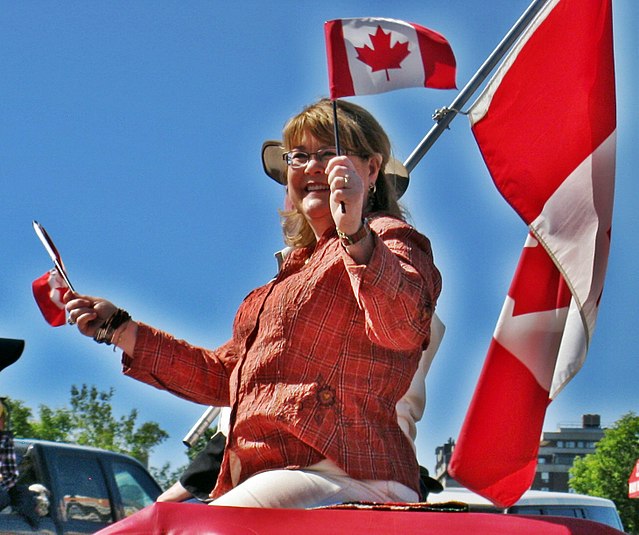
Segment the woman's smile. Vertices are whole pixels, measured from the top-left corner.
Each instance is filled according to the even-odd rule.
[[[305,189],[307,192],[326,191],[330,191],[328,184],[319,183],[315,182],[311,182],[306,185]]]

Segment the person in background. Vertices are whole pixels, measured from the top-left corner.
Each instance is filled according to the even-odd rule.
[[[431,321],[441,289],[441,276],[434,263],[429,240],[405,222],[387,166],[390,161],[390,142],[384,130],[369,112],[350,102],[336,101],[342,155],[335,149],[332,101],[322,98],[286,123],[280,154],[292,209],[282,214],[285,243],[293,248],[274,279],[250,293],[241,305],[234,320],[232,339],[214,351],[193,345],[138,321],[106,299],[67,292],[65,299],[70,322],[75,323],[82,334],[123,349],[124,374],[200,404],[231,407],[230,425],[222,466],[212,496],[212,505],[259,507],[314,507],[350,501],[409,502],[419,499],[419,466],[409,439],[399,426],[395,407],[414,377],[423,350],[429,346]]]
[[[10,413],[8,404],[5,398],[0,398],[0,511],[10,505],[27,521],[32,528],[37,529],[39,522],[39,516],[37,512],[35,496],[25,485],[18,483],[19,471],[17,466],[13,434],[10,430]]]
[[[13,433],[10,430],[10,412],[7,398],[0,398],[0,511],[12,503],[13,488],[15,487],[18,476],[18,472],[14,447]],[[17,362],[21,356],[23,352],[25,344],[24,340],[5,338],[0,338],[0,371],[1,371]]]
[[[226,440],[229,432],[230,407],[222,407],[218,416],[216,432],[207,442],[203,449],[194,457],[178,480],[157,498],[157,502],[174,502],[191,501],[210,502],[210,494],[216,483],[221,467]]]
[[[11,489],[16,485],[18,474],[16,459],[14,448],[13,434],[7,427],[9,411],[4,398],[0,398],[0,511],[10,505],[12,500],[10,493]]]

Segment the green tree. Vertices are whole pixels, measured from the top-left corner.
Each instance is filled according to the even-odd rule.
[[[621,417],[613,426],[605,431],[603,437],[597,444],[594,453],[576,459],[570,471],[570,488],[579,493],[604,497],[614,501],[618,509],[626,530],[632,533],[639,533],[639,500],[628,498],[628,479],[639,456],[639,418],[632,411]]]
[[[11,414],[11,429],[16,436],[27,437],[33,437],[33,426],[31,422],[32,414],[32,410],[24,405],[24,403],[18,400],[13,400],[7,397],[6,402]]]
[[[128,454],[140,460],[143,464],[148,465],[149,456],[153,448],[168,438],[168,434],[155,422],[147,422],[137,425],[138,411],[133,408],[128,415],[117,418],[113,415],[111,403],[114,393],[114,388],[102,393],[94,386],[83,385],[78,389],[74,384],[71,388],[70,407],[53,409],[45,405],[39,406],[39,419],[34,420],[32,410],[26,407],[22,401],[9,399],[8,404],[11,410],[11,425],[15,436],[67,442],[97,447]]]
[[[186,464],[176,469],[172,468],[170,463],[165,463],[161,468],[151,467],[149,470],[154,478],[163,489],[168,489],[180,478],[186,468]]]
[[[54,410],[46,406],[42,405],[40,408],[40,420],[31,423],[32,434],[29,436],[55,441],[69,441],[69,436],[73,429],[74,423],[70,412],[64,409],[58,409]]]

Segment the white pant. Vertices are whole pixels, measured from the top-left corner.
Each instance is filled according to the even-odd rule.
[[[418,502],[418,494],[407,486],[394,481],[360,480],[352,478],[328,459],[304,469],[292,470],[283,469],[264,471],[253,476],[209,504],[215,506],[259,507],[272,508],[304,508],[317,507],[355,501],[360,501],[381,503],[386,502]]]

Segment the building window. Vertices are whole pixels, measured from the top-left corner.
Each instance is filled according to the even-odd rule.
[[[567,465],[569,466],[573,464],[575,457],[575,455],[563,454],[565,455],[557,455],[555,458],[555,464],[562,465]]]
[[[546,483],[548,483],[550,479],[550,475],[549,472],[541,472],[540,475],[541,480]]]
[[[566,441],[566,448],[575,448],[575,442],[573,441]]]
[[[558,440],[556,444],[558,448],[563,448],[564,446],[564,442],[562,440]]]
[[[582,449],[586,446],[584,446],[584,442],[582,441],[578,441],[577,443],[577,447]]]
[[[546,458],[544,457],[539,457],[538,460],[538,464],[546,464]]]

